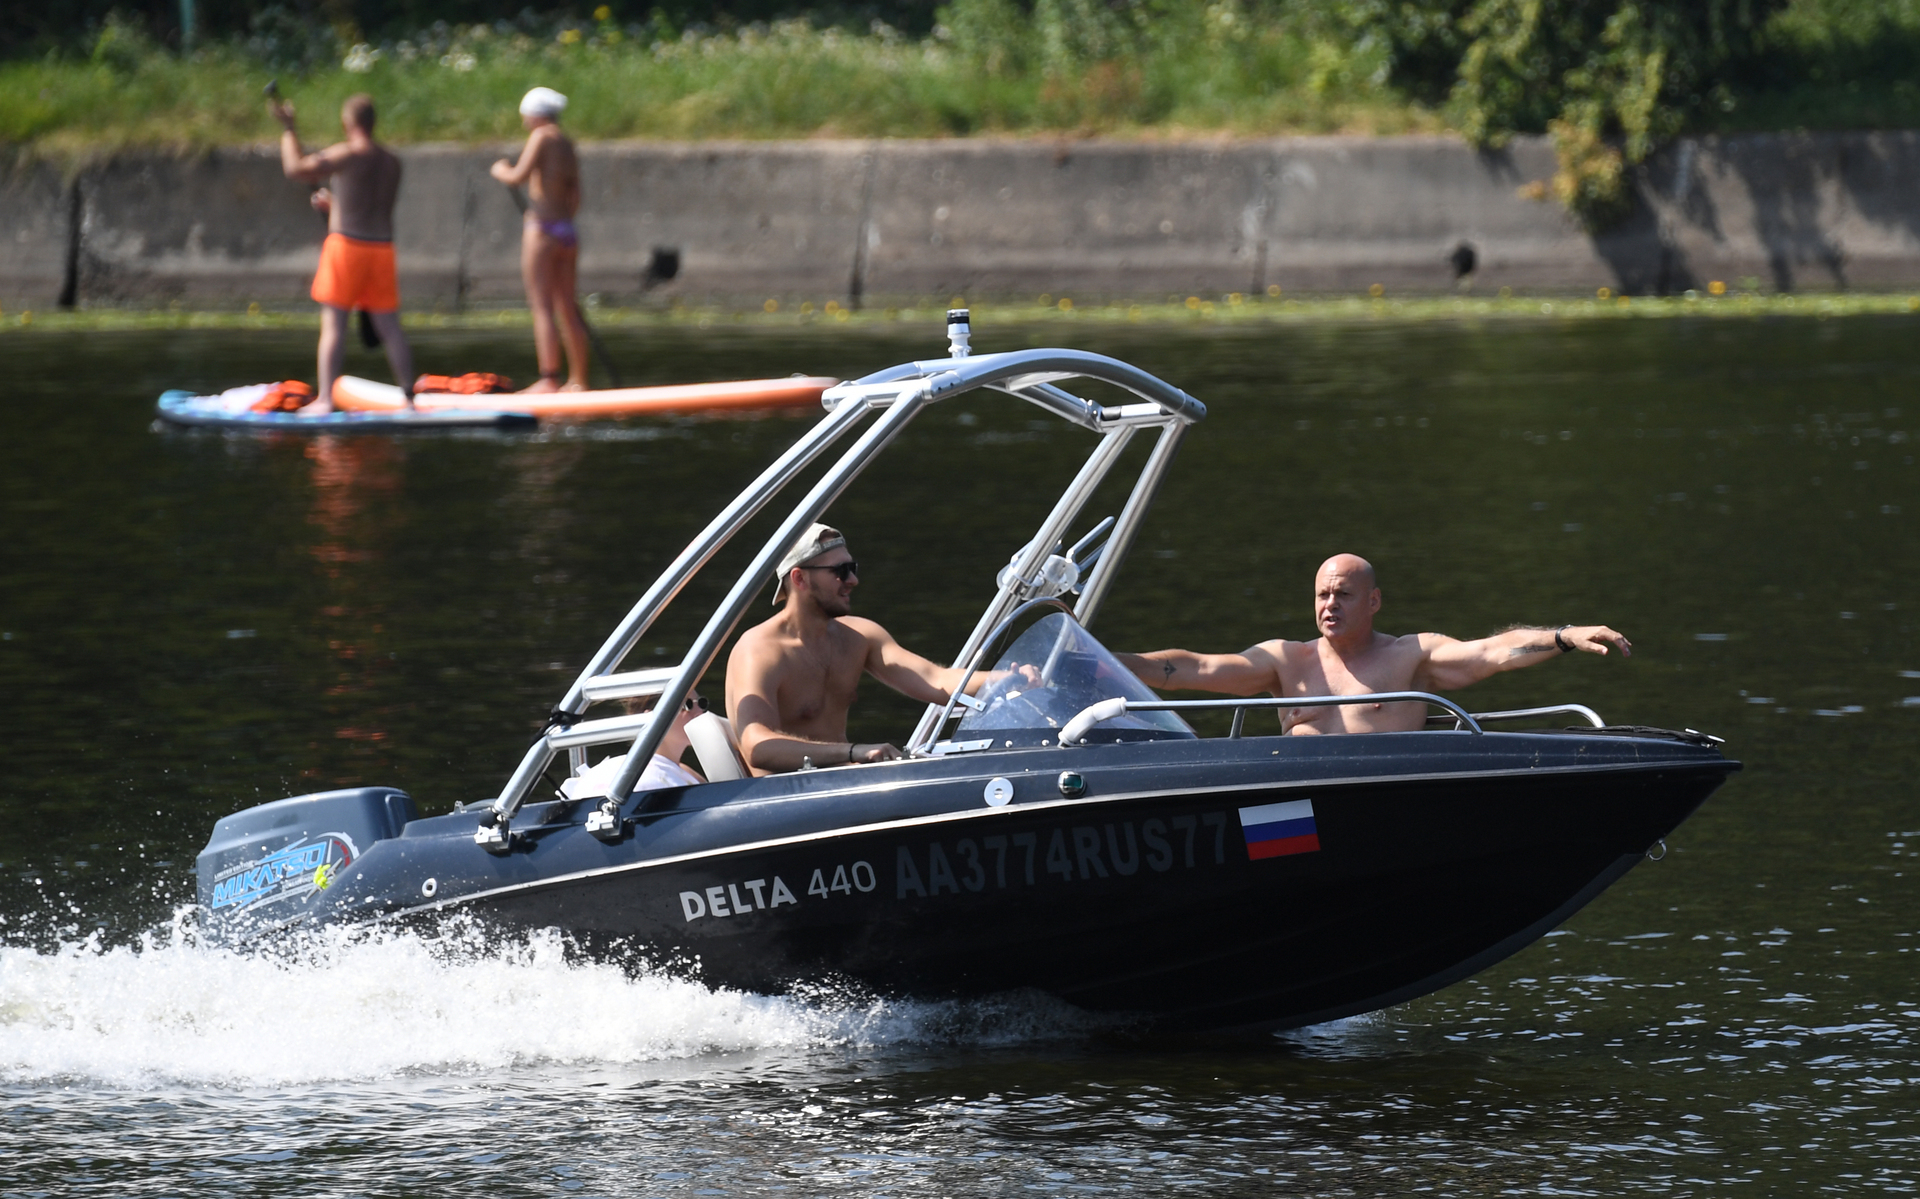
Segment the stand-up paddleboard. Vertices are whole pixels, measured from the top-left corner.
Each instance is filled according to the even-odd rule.
[[[722,413],[819,406],[823,391],[839,380],[817,376],[714,383],[628,388],[566,393],[528,394],[481,394],[415,393],[416,406],[422,411],[489,409],[531,412],[543,420],[582,420],[634,416]],[[337,409],[364,412],[393,411],[404,405],[404,395],[399,387],[344,375],[335,381],[332,398]]]
[[[255,412],[250,409],[274,385],[265,383],[239,387],[211,396],[198,396],[183,390],[169,390],[160,396],[157,407],[161,418],[180,425],[218,428],[309,432],[380,432],[404,430],[461,428],[520,428],[534,425],[537,419],[522,407],[509,411],[495,407],[479,408],[469,405],[406,409],[403,402],[390,409],[317,413],[277,411]]]

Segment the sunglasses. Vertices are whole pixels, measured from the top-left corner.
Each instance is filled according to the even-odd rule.
[[[686,711],[709,711],[709,701],[701,695],[687,698],[684,705]]]
[[[833,573],[839,581],[846,582],[850,577],[859,574],[858,563],[852,559],[848,561],[833,565],[811,566],[800,566],[804,570],[821,570]]]

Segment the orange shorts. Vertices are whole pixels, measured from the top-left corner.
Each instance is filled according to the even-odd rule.
[[[310,292],[314,301],[345,310],[358,309],[372,313],[396,312],[400,306],[393,243],[352,238],[338,233],[329,233],[323,244],[318,268]]]

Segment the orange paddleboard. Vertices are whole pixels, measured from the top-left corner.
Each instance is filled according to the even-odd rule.
[[[719,413],[819,406],[823,391],[839,380],[820,377],[785,378],[543,394],[486,394],[418,393],[415,406],[424,411],[448,410],[492,410],[531,413],[543,420],[585,420],[633,416]],[[399,387],[352,376],[337,378],[332,395],[335,408],[344,411],[388,411],[404,407],[404,394]]]

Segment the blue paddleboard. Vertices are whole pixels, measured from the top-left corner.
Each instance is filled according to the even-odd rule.
[[[202,427],[303,432],[386,432],[406,430],[464,428],[530,428],[538,422],[531,413],[460,409],[304,412],[253,412],[250,407],[265,394],[272,384],[256,384],[231,389],[214,396],[198,396],[183,390],[169,390],[158,397],[158,416],[175,424]]]

